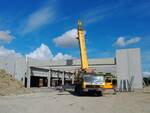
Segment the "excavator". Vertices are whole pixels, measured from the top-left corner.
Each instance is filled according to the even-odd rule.
[[[80,51],[81,67],[76,73],[75,76],[75,92],[76,94],[82,96],[80,95],[87,94],[92,94],[102,96],[105,89],[109,89],[113,88],[112,82],[110,80],[109,82],[105,81],[105,78],[103,74],[99,74],[95,72],[95,69],[93,69],[89,68],[87,55],[86,51],[85,38],[85,34],[82,24],[80,20],[78,20],[78,32],[77,30],[78,35],[77,39],[78,39]]]

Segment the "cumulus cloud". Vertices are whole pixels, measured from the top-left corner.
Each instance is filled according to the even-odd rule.
[[[68,31],[63,34],[62,35],[57,37],[53,39],[53,43],[54,42],[56,46],[60,47],[69,48],[76,47],[78,44],[78,40],[76,39],[77,37],[77,29],[72,29]]]
[[[40,47],[39,47],[35,50],[26,55],[27,57],[39,60],[56,60],[54,61],[58,60],[62,60],[70,59],[74,58],[70,55],[61,53],[57,53],[56,55],[53,55],[51,51],[47,45],[43,44],[41,44]],[[14,59],[21,57],[22,57],[24,56],[20,53],[18,53],[14,50],[4,48],[6,47],[0,46],[0,57],[13,58],[13,59],[16,58]]]
[[[44,25],[48,24],[54,20],[55,14],[55,10],[51,7],[45,7],[43,8],[38,10],[34,12],[30,15],[29,16],[27,20],[24,29],[23,27],[23,32],[26,33],[33,31],[38,28]]]
[[[115,43],[115,45],[121,47],[125,47],[125,46],[134,44],[139,42],[141,39],[140,37],[135,37],[128,40],[125,40],[125,37],[119,37]]]
[[[55,60],[68,59],[72,59],[72,56],[71,56],[67,54],[59,53],[55,56],[54,56],[48,46],[44,44],[40,44],[42,45],[34,51],[26,55],[28,57],[40,60]]]
[[[14,37],[14,36],[10,34],[12,33],[8,30],[4,31],[0,31],[0,40],[4,42],[8,42],[7,43],[11,42],[11,41]]]
[[[47,46],[43,44],[41,44],[41,46],[34,51],[26,55],[28,57],[41,60],[52,59],[53,57],[53,55],[51,51],[48,47],[49,46]]]
[[[9,58],[7,57],[15,58],[22,57],[22,56],[19,52],[18,54],[15,50],[11,50],[4,48],[6,47],[0,46],[0,57],[4,57]]]

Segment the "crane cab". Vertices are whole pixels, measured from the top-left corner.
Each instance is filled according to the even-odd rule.
[[[101,96],[103,95],[103,88],[105,84],[105,81],[104,76],[95,74],[96,73],[88,73],[90,74],[86,73],[80,73],[79,81],[77,83],[75,87],[75,92],[79,95],[91,93],[92,94],[102,95]]]

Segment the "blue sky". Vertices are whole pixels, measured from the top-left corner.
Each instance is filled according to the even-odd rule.
[[[150,0],[86,0],[0,0],[0,56],[9,55],[19,55],[23,56],[28,55],[32,57],[45,58],[51,57],[55,59],[60,58],[68,58],[72,57],[79,58],[79,50],[77,42],[75,39],[76,35],[77,19],[80,19],[83,23],[86,34],[87,53],[89,58],[96,58],[115,57],[115,50],[121,48],[141,48],[142,54],[142,67],[144,72],[150,72],[150,7]]]

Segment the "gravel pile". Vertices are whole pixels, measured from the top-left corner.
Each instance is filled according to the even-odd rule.
[[[13,76],[9,74],[4,70],[0,70],[0,94],[1,96],[10,95],[16,95],[21,94],[30,93],[30,91],[28,89],[24,88],[21,82],[12,77]]]

